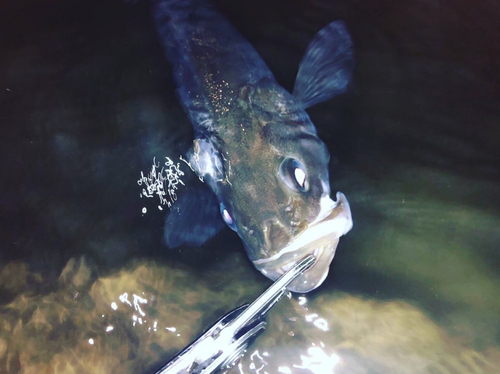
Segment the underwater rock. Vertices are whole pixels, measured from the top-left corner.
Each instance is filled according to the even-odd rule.
[[[270,313],[268,329],[249,350],[237,369],[233,369],[230,373],[257,372],[251,367],[272,373],[317,373],[334,372],[338,374],[349,373],[493,373],[500,364],[500,351],[494,347],[482,353],[462,343],[461,339],[452,336],[428,317],[423,311],[403,301],[382,301],[364,298],[346,294],[337,293],[318,297],[310,300],[302,296],[295,299],[283,301]]]
[[[4,290],[12,294],[16,294],[28,291],[34,284],[38,284],[42,282],[42,276],[38,273],[30,272],[26,264],[17,261],[15,262],[11,262],[7,264],[0,269],[0,290]]]
[[[70,259],[64,268],[59,278],[59,282],[66,285],[75,287],[77,289],[81,289],[88,285],[93,275],[93,271],[89,262],[86,258],[82,256],[78,259],[74,258]]]
[[[113,373],[131,373],[147,371],[164,362],[189,343],[205,326],[207,321],[212,322],[222,313],[235,307],[234,302],[242,298],[251,299],[261,291],[255,285],[243,289],[240,283],[228,282],[223,275],[220,287],[214,287],[213,276],[210,270],[196,278],[191,269],[185,269],[178,265],[174,268],[148,261],[137,261],[115,273],[95,279],[93,265],[87,258],[71,258],[63,269],[55,286],[47,294],[19,293],[15,299],[0,308],[0,373],[37,373],[41,372],[62,373],[70,372]],[[10,268],[28,269],[23,265],[14,264]],[[32,275],[26,270],[21,274],[24,279]],[[242,267],[247,267],[245,262],[239,262]],[[240,269],[239,274],[244,274],[246,270]]]
[[[245,301],[252,301],[266,286],[254,280],[255,274],[241,253],[237,258],[225,259],[211,270],[195,272],[178,264],[174,266],[147,261],[136,261],[119,271],[93,280],[91,263],[83,258],[72,258],[62,270],[57,287],[45,294],[24,293],[0,308],[0,372],[11,373],[80,373],[134,373],[151,371],[187,345],[205,328],[226,312]],[[233,373],[267,372],[272,373],[323,373],[327,372],[344,373],[394,372],[401,373],[447,373],[452,372],[493,373],[500,364],[500,353],[497,346],[478,351],[438,325],[419,308],[403,301],[381,301],[333,291],[309,297],[298,295],[291,299],[284,298],[269,314],[267,330],[254,343]],[[77,294],[68,291],[68,286],[80,288]],[[222,273],[230,265],[233,271]],[[23,277],[32,276],[26,272]]]

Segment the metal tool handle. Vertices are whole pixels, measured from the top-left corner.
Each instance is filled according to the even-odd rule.
[[[217,336],[220,331],[231,321],[239,315],[249,304],[244,304],[234,309],[218,319],[212,326],[185,348],[178,353],[166,364],[157,370],[154,374],[195,373],[193,365],[203,354],[206,349],[204,348],[210,349],[210,354],[214,356],[218,353],[212,350],[215,346],[213,336]]]
[[[178,354],[167,364],[154,373],[157,374],[184,374],[211,373],[217,370],[229,368],[243,354],[250,342],[254,338],[264,330],[266,325],[264,318],[269,311],[284,295],[289,284],[313,265],[316,259],[313,255],[309,255],[299,262],[277,280],[250,305],[246,304],[235,309],[223,316],[202,335]]]
[[[225,334],[234,336],[241,328],[249,323],[258,316],[264,316],[281,298],[285,294],[286,288],[289,284],[313,265],[316,259],[313,255],[309,255],[284,274],[279,278],[247,308],[243,311],[239,317],[229,324],[223,332]]]

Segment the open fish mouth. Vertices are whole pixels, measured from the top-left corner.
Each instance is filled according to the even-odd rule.
[[[313,266],[289,285],[288,289],[294,292],[305,293],[313,290],[321,285],[327,277],[330,265],[334,257],[340,236],[344,235],[351,229],[353,224],[349,204],[344,194],[338,191],[336,196],[337,200],[334,204],[330,206],[327,212],[320,213],[320,217],[325,217],[320,220],[312,224],[293,241],[285,246],[274,256],[265,259],[253,260],[254,266],[267,277],[274,281],[291,268],[305,256],[311,254],[316,257],[316,261]]]

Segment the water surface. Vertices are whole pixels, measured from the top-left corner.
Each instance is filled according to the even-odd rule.
[[[500,8],[494,2],[438,1],[371,2],[367,1],[258,1],[243,3],[217,0],[216,5],[257,48],[285,88],[291,89],[300,59],[312,35],[332,20],[344,19],[354,39],[356,64],[353,80],[347,94],[311,109],[310,114],[334,159],[330,168],[332,190],[344,191],[351,204],[355,227],[340,243],[326,283],[313,293],[284,299],[269,315],[269,328],[253,345],[234,373],[389,373],[497,372],[500,365],[499,277],[500,211],[500,132],[499,128]],[[190,143],[193,131],[175,97],[175,87],[151,22],[147,3],[49,0],[43,3],[27,0],[1,6],[0,76],[1,166],[0,372],[147,373],[166,360],[227,311],[258,296],[270,283],[250,263],[237,236],[228,229],[201,248],[166,249],[161,242],[165,212],[153,199],[140,198],[139,173],[149,169],[154,157],[177,159]],[[184,165],[186,189],[197,181]]]

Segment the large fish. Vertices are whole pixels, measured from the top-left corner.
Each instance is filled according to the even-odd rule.
[[[319,286],[326,277],[340,237],[351,229],[352,221],[348,200],[338,191],[335,201],[331,200],[328,169],[329,153],[324,143],[318,138],[316,129],[304,109],[344,92],[351,76],[353,64],[351,39],[342,22],[333,22],[321,30],[311,43],[301,63],[292,95],[278,84],[269,69],[255,50],[230,24],[205,1],[191,0],[153,0],[153,10],[157,28],[168,59],[172,64],[180,100],[195,129],[194,143],[187,157],[193,169],[213,192],[210,197],[199,190],[182,196],[177,203],[179,209],[168,215],[165,226],[165,241],[168,246],[200,245],[216,234],[223,226],[222,220],[241,237],[248,256],[259,271],[274,280],[307,254],[314,253],[318,259],[313,267],[289,286],[292,291],[307,292]]]

